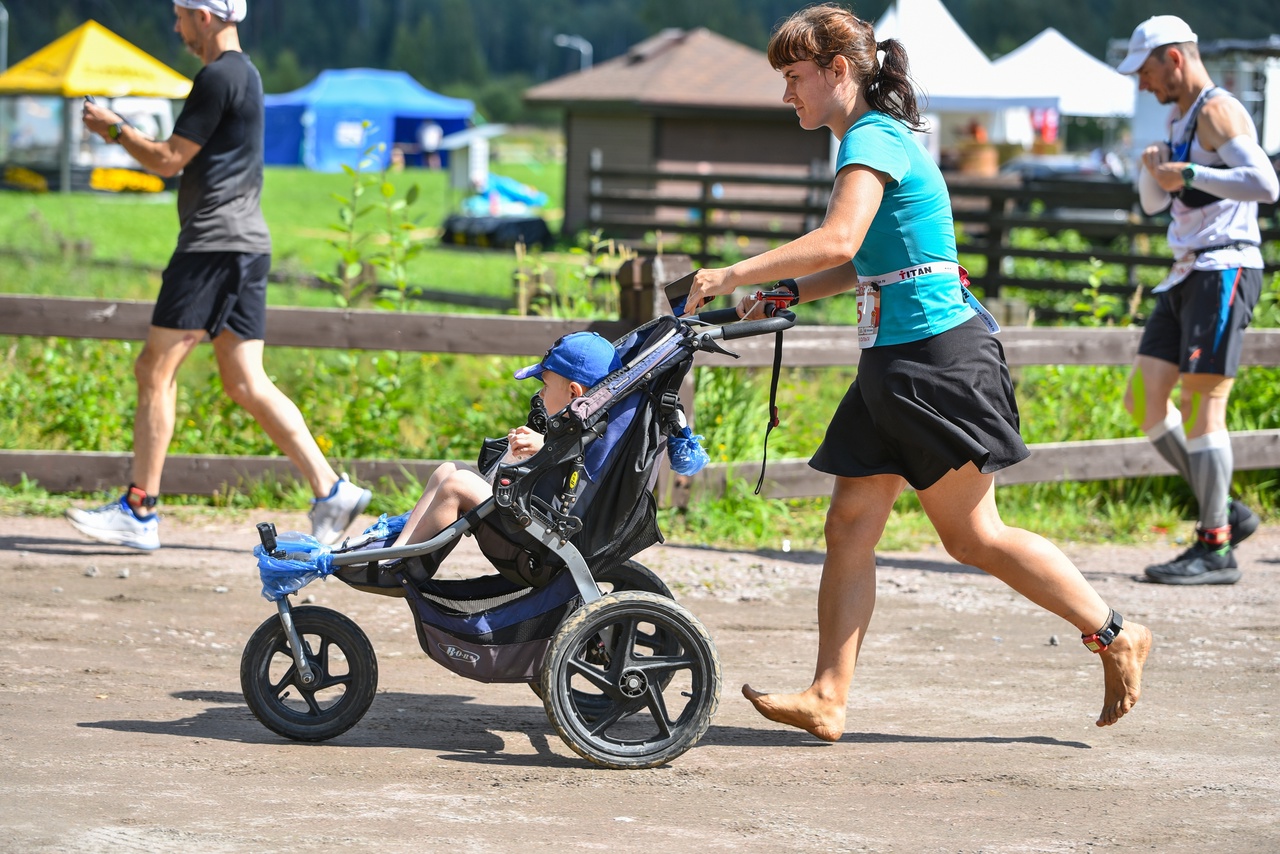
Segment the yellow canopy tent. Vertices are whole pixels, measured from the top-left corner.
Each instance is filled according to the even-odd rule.
[[[72,122],[78,119],[79,111],[75,100],[90,95],[109,97],[131,96],[182,99],[190,93],[191,81],[91,19],[0,74],[0,95],[43,95],[63,98],[61,168],[61,186],[64,191],[70,189]]]

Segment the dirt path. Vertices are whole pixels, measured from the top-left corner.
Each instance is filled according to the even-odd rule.
[[[303,594],[349,615],[369,634],[380,660],[380,691],[364,721],[343,736],[318,746],[287,742],[262,727],[243,705],[238,676],[242,645],[274,608],[261,597],[251,554],[256,516],[187,514],[166,519],[163,550],[148,556],[85,542],[59,519],[0,518],[0,852],[513,851],[707,852],[711,851],[1038,852],[1272,852],[1280,850],[1280,754],[1276,718],[1280,685],[1280,531],[1264,529],[1239,551],[1245,578],[1233,587],[1181,589],[1134,583],[1135,572],[1170,549],[1088,547],[1067,549],[1118,611],[1151,625],[1157,637],[1142,701],[1131,717],[1107,731],[1092,726],[1101,702],[1101,670],[1067,627],[988,578],[935,552],[882,554],[877,609],[841,743],[827,744],[760,719],[736,692],[743,681],[777,691],[802,688],[812,671],[818,554],[748,554],[659,546],[641,557],[706,624],[719,650],[726,686],[719,711],[702,743],[665,768],[639,772],[602,771],[580,759],[554,733],[538,701],[524,685],[486,685],[455,677],[423,656],[404,603],[356,592],[335,581],[309,586]],[[468,540],[450,566],[474,566]],[[281,515],[281,531],[306,520]]]

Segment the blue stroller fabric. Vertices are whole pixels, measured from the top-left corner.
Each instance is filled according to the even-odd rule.
[[[446,668],[466,678],[483,682],[527,682],[537,680],[552,637],[567,615],[582,602],[570,574],[562,571],[545,587],[533,588],[519,585],[500,575],[445,581],[432,580],[406,588],[414,611],[420,644],[426,654]]]

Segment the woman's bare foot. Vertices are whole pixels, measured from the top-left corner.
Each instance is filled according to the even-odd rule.
[[[1096,725],[1100,727],[1112,725],[1133,708],[1140,696],[1143,666],[1153,642],[1151,632],[1141,624],[1126,622],[1123,628],[1109,647],[1100,654],[1104,671],[1104,704]]]
[[[764,717],[783,724],[802,729],[822,740],[836,742],[842,737],[845,719],[845,703],[840,703],[838,707],[823,703],[808,692],[788,695],[760,693],[744,683],[742,693]]]

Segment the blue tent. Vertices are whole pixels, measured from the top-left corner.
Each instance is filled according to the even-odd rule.
[[[406,153],[406,162],[417,164],[423,162],[423,127],[435,123],[434,138],[464,129],[476,110],[472,101],[443,96],[424,88],[405,72],[374,69],[324,70],[309,84],[292,92],[265,96],[265,163],[304,166],[318,171],[338,172],[344,164],[357,167],[366,148],[384,142],[384,150],[372,154],[374,169],[386,165],[394,144]]]

